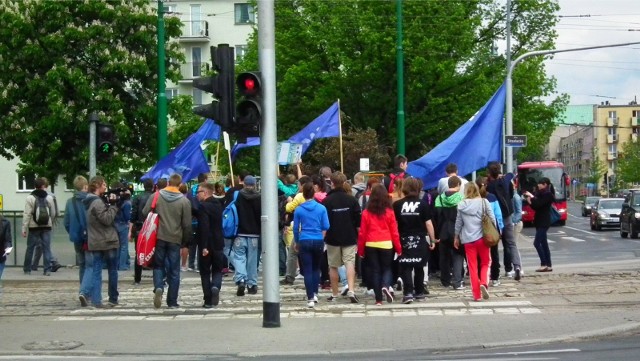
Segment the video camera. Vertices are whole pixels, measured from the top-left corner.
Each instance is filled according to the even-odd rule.
[[[123,180],[113,184],[102,196],[105,201],[109,203],[116,203],[121,200],[126,200],[130,199],[133,193],[134,189],[134,185]],[[115,194],[115,197],[111,196]]]

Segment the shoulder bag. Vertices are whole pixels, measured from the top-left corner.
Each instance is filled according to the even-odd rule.
[[[484,244],[488,247],[492,247],[498,244],[500,239],[500,235],[494,223],[491,218],[488,214],[486,208],[485,199],[482,199],[483,208],[482,219],[482,231]]]

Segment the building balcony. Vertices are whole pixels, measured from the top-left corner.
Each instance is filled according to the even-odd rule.
[[[195,43],[208,42],[210,41],[208,25],[208,21],[182,21],[182,33],[179,39],[180,42],[191,43]]]
[[[636,127],[640,126],[639,121],[638,122],[639,118],[640,117],[631,117],[631,126]]]
[[[189,63],[181,64],[181,72],[182,78],[179,83],[190,83],[195,78],[201,77],[206,75],[206,73],[209,69],[209,64],[200,62],[193,62]]]
[[[607,156],[607,160],[615,160],[619,157],[618,156],[617,152],[608,152]]]
[[[617,127],[619,122],[619,117],[614,117],[616,118],[608,118],[607,121],[607,126],[610,127]]]
[[[616,134],[612,135],[611,134],[607,135],[607,144],[613,144],[618,142],[618,135]]]

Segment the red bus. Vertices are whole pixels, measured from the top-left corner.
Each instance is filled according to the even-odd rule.
[[[539,180],[544,177],[549,178],[555,191],[555,201],[554,205],[562,217],[558,223],[561,225],[565,225],[567,218],[567,201],[570,182],[569,176],[564,171],[564,164],[554,161],[542,161],[540,162],[525,162],[518,165],[517,188],[520,193],[527,191],[534,193],[537,189],[537,185]],[[523,210],[522,221],[525,223],[532,223],[534,219],[534,210],[529,206],[527,202],[523,202]]]

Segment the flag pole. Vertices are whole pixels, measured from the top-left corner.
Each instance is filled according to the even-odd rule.
[[[341,172],[344,173],[343,158],[343,138],[342,134],[341,117],[340,103],[340,99],[337,100],[338,104],[338,110],[339,130],[339,136],[340,156],[340,162]]]
[[[214,179],[217,179],[218,177],[219,167],[218,169],[219,161],[219,157],[220,143],[219,138],[217,144],[216,156],[215,171],[214,175]]]

